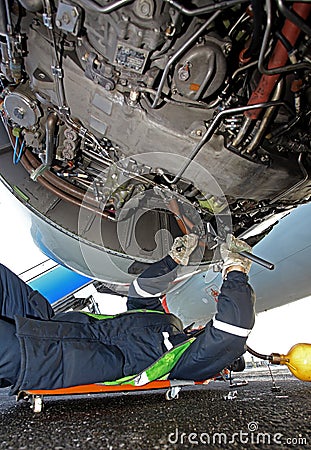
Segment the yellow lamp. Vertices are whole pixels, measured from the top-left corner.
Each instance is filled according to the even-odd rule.
[[[263,355],[256,352],[247,346],[247,350],[253,355],[264,360],[269,360],[273,364],[286,365],[295,377],[303,381],[311,381],[311,344],[307,343],[298,343],[292,347],[289,351],[287,355],[277,353],[273,353],[270,355]]]
[[[311,344],[304,343],[300,343],[293,346],[286,355],[276,353],[272,353],[270,361],[273,364],[287,365],[287,366],[294,376],[303,381],[311,381]]]

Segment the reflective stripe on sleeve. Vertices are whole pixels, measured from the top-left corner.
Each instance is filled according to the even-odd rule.
[[[133,282],[133,286],[135,290],[138,295],[145,298],[150,297],[157,297],[161,295],[161,292],[153,294],[146,291],[142,289],[141,288],[138,283],[137,279],[136,278]]]
[[[218,329],[218,330],[242,337],[246,337],[250,334],[251,330],[236,326],[220,321],[216,320],[218,319],[213,318],[213,324],[214,328]]]
[[[167,332],[162,332],[162,333],[164,340],[164,344],[166,348],[168,351],[172,349],[173,348],[173,344],[170,342],[169,337],[169,333]]]

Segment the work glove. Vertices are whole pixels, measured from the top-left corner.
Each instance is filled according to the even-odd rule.
[[[187,265],[189,261],[190,256],[197,246],[198,242],[198,236],[192,233],[185,236],[175,238],[174,242],[169,254],[173,260],[179,264],[183,265]]]
[[[226,278],[227,271],[229,267],[241,266],[244,270],[247,275],[251,267],[252,262],[247,258],[242,256],[237,252],[245,251],[252,252],[252,248],[244,241],[234,237],[232,234],[228,234],[226,238],[226,243],[221,244],[220,248],[221,256],[223,260],[222,274],[223,278]]]

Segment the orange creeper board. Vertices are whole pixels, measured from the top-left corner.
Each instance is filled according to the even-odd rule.
[[[49,396],[79,395],[84,394],[107,393],[138,391],[144,391],[160,389],[167,389],[165,396],[167,400],[177,399],[181,387],[197,385],[208,384],[209,380],[197,382],[198,381],[180,380],[156,380],[141,386],[134,386],[129,384],[117,385],[89,384],[56,389],[41,389],[37,390],[35,389],[20,391],[16,399],[30,399],[34,412],[41,412],[43,407],[43,396]]]

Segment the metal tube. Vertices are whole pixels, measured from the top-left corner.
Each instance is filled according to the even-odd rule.
[[[100,5],[96,2],[93,0],[81,0],[81,2],[85,8],[96,12],[103,13],[109,13],[114,11],[128,4],[133,2],[135,0],[118,0],[110,2],[109,4],[104,6]]]
[[[213,54],[209,61],[210,67],[207,72],[199,88],[194,97],[194,100],[198,100],[203,92],[214,71],[214,67],[216,67],[215,60],[215,54]]]
[[[276,107],[272,107],[267,109],[261,122],[258,130],[256,134],[250,143],[246,148],[246,152],[249,154],[252,153],[255,148],[259,145],[259,143],[263,137],[270,119]],[[282,78],[278,83],[274,94],[271,101],[275,101],[280,99],[282,91],[283,83],[284,85]]]
[[[10,6],[8,0],[4,0],[5,4],[6,13],[6,17],[7,31],[9,35],[11,35],[13,31],[13,28],[11,19],[10,10]]]
[[[37,181],[50,191],[60,198],[78,206],[88,210],[107,219],[113,221],[117,221],[107,213],[103,211],[98,208],[99,204],[92,199],[89,198],[86,202],[86,197],[85,195],[80,198],[77,195],[78,189],[71,186],[73,195],[71,194],[70,189],[67,189],[68,183],[61,181],[54,175],[50,171],[46,171],[41,174],[37,179]],[[37,167],[39,163],[32,155],[30,151],[27,150],[21,159],[22,164],[27,171],[30,175]],[[55,183],[55,179],[62,184]],[[34,159],[35,165],[30,161]],[[92,200],[92,203],[89,201]]]
[[[293,186],[279,194],[270,201],[269,204],[272,204],[281,199],[305,183],[309,178],[308,172],[307,171],[303,165],[301,159],[302,161],[302,153],[300,153],[298,159],[298,163],[303,175],[303,179],[302,179],[295,184]]]
[[[55,131],[58,118],[57,114],[54,112],[52,112],[48,115],[45,126],[46,132],[46,151],[44,164],[50,167],[52,163],[55,147]]]
[[[57,53],[57,49],[55,36],[54,31],[54,26],[52,18],[52,11],[51,4],[50,0],[43,0],[44,4],[44,8],[46,12],[46,16],[50,18],[50,24],[48,28],[49,37],[52,43],[52,56],[51,54],[52,62],[51,66],[54,79],[57,100],[59,109],[64,110],[68,109],[66,102],[65,96],[65,92],[63,82],[63,74],[59,58]]]
[[[156,107],[160,98],[164,84],[170,68],[173,63],[190,47],[205,30],[215,19],[220,13],[220,11],[217,11],[188,39],[172,57],[167,63],[163,72],[155,98],[153,103],[151,107],[154,108]]]
[[[237,4],[248,3],[249,3],[249,0],[231,0],[223,1],[219,3],[212,4],[198,8],[194,9],[189,9],[181,5],[181,4],[174,0],[163,0],[168,3],[185,15],[190,16],[195,16],[205,14],[213,11],[218,10],[229,8]]]
[[[255,263],[256,263],[270,270],[273,270],[275,266],[274,265],[274,264],[255,255],[249,252],[245,251],[242,251],[238,252],[240,255],[247,258]]]
[[[92,197],[89,196],[86,192],[79,188],[61,179],[48,170],[46,170],[37,178],[43,177],[52,185],[58,189],[80,201],[83,201],[96,207],[99,207],[99,203]],[[39,162],[32,153],[28,150],[24,153],[34,169],[35,170],[40,166]]]
[[[274,102],[259,103],[255,105],[249,105],[242,107],[230,108],[222,111],[218,113],[205,133],[201,139],[201,140],[195,147],[190,155],[188,160],[182,167],[178,173],[172,181],[167,181],[171,184],[173,184],[180,180],[181,177],[192,161],[199,152],[205,143],[211,138],[213,133],[221,120],[225,116],[232,114],[232,115],[258,108],[267,108],[273,106],[285,106],[286,108],[291,110],[288,106],[284,101],[277,101]]]

